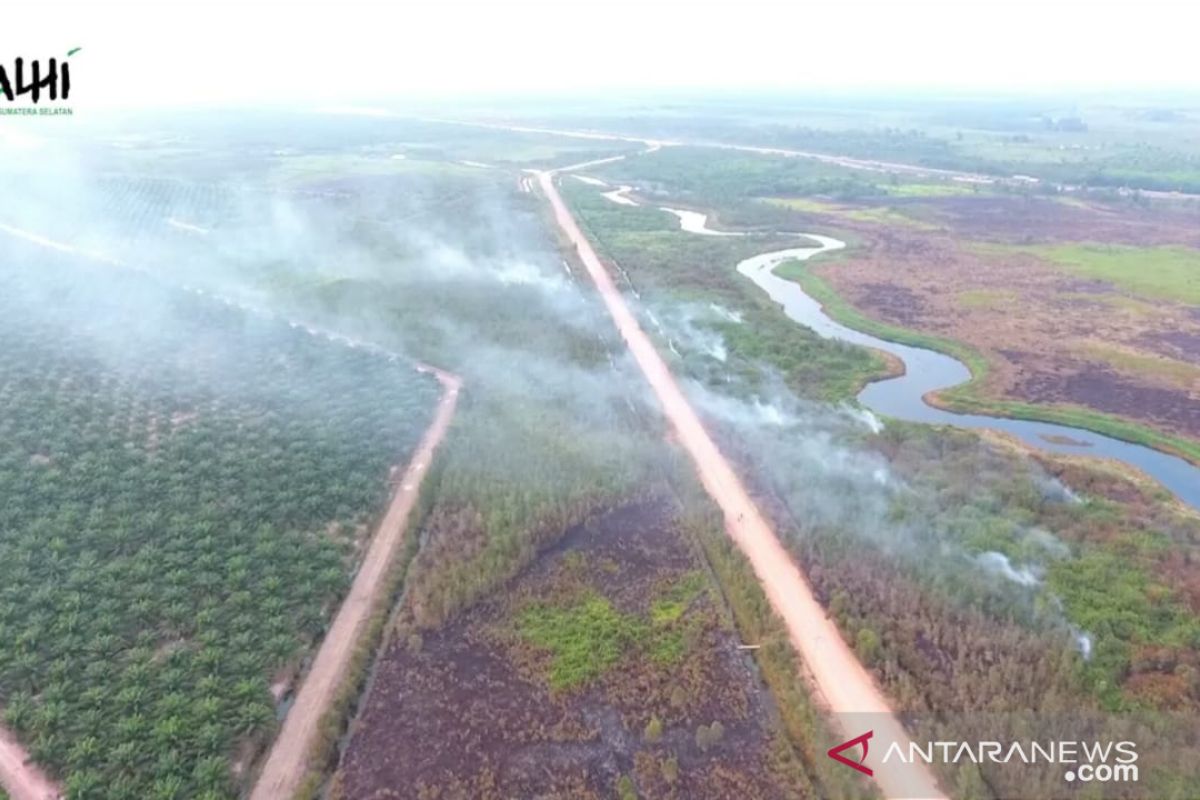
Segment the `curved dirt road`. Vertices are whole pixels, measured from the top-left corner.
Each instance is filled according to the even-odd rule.
[[[607,272],[566,207],[553,182],[553,171],[538,174],[539,182],[553,208],[557,224],[576,248],[609,312],[657,397],[679,440],[693,460],[704,487],[724,512],[727,531],[750,561],[773,608],[785,622],[792,643],[805,662],[825,703],[836,715],[859,714],[868,717],[877,740],[872,752],[879,752],[894,742],[908,753],[909,736],[892,713],[889,702],[868,671],[859,662],[814,595],[814,591],[751,498],[744,485],[717,448]],[[883,769],[874,759],[875,780],[886,799],[944,799],[930,770],[923,765],[889,764]],[[862,729],[843,730],[848,739],[866,733]],[[839,722],[844,728],[857,724],[840,715]]]
[[[48,776],[29,760],[28,754],[12,734],[0,726],[0,784],[13,800],[57,800],[61,795],[61,791]]]
[[[251,800],[285,800],[293,796],[307,772],[309,754],[317,736],[320,721],[347,673],[356,643],[386,585],[389,568],[402,546],[409,516],[417,500],[421,481],[454,415],[461,384],[458,376],[427,366],[420,366],[419,370],[433,373],[443,386],[443,394],[431,423],[403,475],[347,595],[327,633],[288,713],[250,796]]]

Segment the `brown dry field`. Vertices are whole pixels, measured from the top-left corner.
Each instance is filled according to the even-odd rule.
[[[608,798],[618,796],[621,776],[631,776],[641,797],[737,799],[802,797],[794,788],[805,783],[777,728],[771,700],[713,598],[699,561],[680,531],[670,503],[650,500],[609,512],[573,529],[503,590],[442,628],[415,639],[400,636],[385,650],[335,780],[335,795],[356,800],[384,798]],[[670,588],[687,579],[704,587],[689,600],[679,623],[686,629],[684,657],[662,664],[636,643],[626,649],[620,660],[589,682],[564,690],[549,687],[550,655],[523,637],[518,620],[531,608],[544,604],[568,606],[580,597],[602,595],[618,612],[645,619]],[[698,726],[722,723],[725,736],[704,750],[695,741]],[[653,714],[663,722],[662,740],[650,743],[643,733]],[[663,761],[675,757],[679,774],[672,784],[664,775]]]
[[[1045,198],[984,195],[888,201],[890,205],[938,226],[930,230],[813,214],[854,232],[862,242],[837,261],[814,267],[851,304],[876,320],[967,343],[985,356],[992,368],[982,389],[985,396],[1028,402],[1073,404],[1135,420],[1166,432],[1200,439],[1200,309],[1179,303],[1140,300],[1103,281],[1079,278],[1031,254],[978,251],[977,244],[998,243],[1015,245],[1092,242],[1138,246],[1183,245],[1200,248],[1200,211],[1158,204],[1148,208],[1088,201],[1067,203]]]

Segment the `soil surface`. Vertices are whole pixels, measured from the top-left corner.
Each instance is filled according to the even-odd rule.
[[[48,776],[29,760],[29,756],[17,740],[4,728],[0,726],[0,785],[13,800],[57,800],[61,795],[60,790]]]
[[[319,732],[320,721],[345,678],[359,638],[387,584],[388,570],[402,546],[409,516],[418,498],[420,485],[438,445],[448,429],[454,414],[461,385],[457,377],[441,371],[422,367],[433,372],[441,383],[444,391],[432,422],[399,482],[391,502],[349,591],[326,635],[274,742],[251,795],[251,800],[276,800],[293,796],[307,772],[308,755]]]
[[[796,762],[778,755],[773,710],[748,658],[718,612],[705,574],[676,525],[672,504],[648,500],[607,513],[575,528],[493,599],[474,608],[438,630],[396,639],[382,656],[364,709],[356,724],[336,783],[343,798],[606,798],[616,796],[621,779],[631,781],[642,797],[721,799],[802,797],[803,781],[788,777]],[[627,643],[619,659],[584,683],[563,687],[553,685],[553,657],[523,634],[522,622],[533,608],[575,608],[584,598],[603,598],[619,616],[645,622],[638,639]],[[680,598],[683,609],[673,628],[684,636],[684,651],[666,661],[654,653],[655,630],[654,611],[668,597]],[[724,734],[707,746],[697,741],[697,728],[719,722]],[[658,735],[645,733],[652,717],[662,724]]]

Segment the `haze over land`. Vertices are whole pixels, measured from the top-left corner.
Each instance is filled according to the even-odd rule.
[[[72,116],[0,115],[0,576],[0,800],[182,798],[712,798],[1069,798],[1098,786],[1055,765],[984,762],[884,765],[888,743],[1079,736],[1136,740],[1140,777],[1113,787],[1130,800],[1192,800],[1200,700],[1200,92],[1189,63],[1192,9],[1168,4],[872,3],[183,4],[18,7],[1,35],[0,60],[72,55]],[[870,729],[876,740],[848,753],[871,777],[825,754]]]

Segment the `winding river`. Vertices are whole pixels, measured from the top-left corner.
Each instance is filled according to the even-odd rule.
[[[951,425],[964,428],[1000,430],[1032,446],[1054,453],[1103,457],[1119,460],[1135,467],[1161,483],[1186,504],[1200,511],[1200,468],[1183,459],[1148,447],[1126,442],[1083,429],[1042,422],[950,412],[930,405],[923,399],[927,394],[962,384],[971,378],[968,368],[955,358],[935,351],[891,342],[841,325],[829,317],[818,302],[806,294],[796,282],[775,276],[774,268],[787,261],[806,260],[818,254],[843,248],[845,243],[826,236],[804,234],[818,243],[817,247],[787,249],[759,254],[740,262],[736,268],[781,304],[789,317],[825,338],[843,341],[884,351],[902,360],[906,374],[869,384],[857,397],[861,404],[878,414],[912,422]]]

